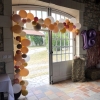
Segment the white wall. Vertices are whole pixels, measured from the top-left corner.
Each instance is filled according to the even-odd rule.
[[[4,15],[0,15],[0,27],[3,27],[3,32],[4,46],[4,51],[0,52],[0,62],[5,62],[6,64],[6,71],[7,73],[10,77],[12,80],[14,77],[14,70],[13,55],[13,35],[10,29],[12,25],[11,17],[12,15],[12,1],[10,0],[3,0],[4,8]],[[6,56],[6,58],[3,57]]]

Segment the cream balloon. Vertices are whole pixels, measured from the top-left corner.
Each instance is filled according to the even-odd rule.
[[[19,24],[22,28],[24,25],[25,24],[21,21],[20,20]]]
[[[39,25],[40,24],[43,24],[44,22],[44,20],[42,18],[38,20]]]
[[[80,23],[76,23],[75,25],[77,29],[80,29],[81,28],[81,24]]]
[[[20,34],[20,36],[25,37],[26,36],[26,32],[22,31]]]
[[[21,90],[21,85],[17,84],[14,84],[13,87],[13,92],[15,93],[19,93]]]
[[[71,18],[70,21],[71,22],[74,24],[76,24],[76,19],[75,18]]]
[[[64,28],[64,27],[63,23],[58,23],[58,27],[60,30]]]
[[[28,85],[28,81],[26,80],[22,80],[25,82],[24,86],[27,86]]]
[[[14,45],[18,45],[19,43],[20,42],[14,39],[14,41],[13,39]]]
[[[48,16],[48,17],[51,21],[51,23],[54,23],[54,18],[52,16]]]

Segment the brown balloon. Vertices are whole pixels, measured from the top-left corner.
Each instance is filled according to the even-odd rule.
[[[26,54],[28,52],[28,48],[26,47],[22,47],[21,50],[22,53]]]
[[[12,19],[14,22],[19,23],[21,21],[21,17],[19,15],[15,14],[12,16]]]
[[[38,23],[34,26],[34,30],[39,31],[41,29],[41,25]]]
[[[18,50],[17,49],[16,54],[21,54],[21,52],[22,51]]]
[[[26,18],[27,16],[27,12],[25,10],[21,10],[20,9],[19,14],[21,17],[22,18]]]
[[[12,27],[12,31],[15,33],[18,33],[19,34],[22,30],[21,26],[17,25],[15,25]]]
[[[20,45],[19,43],[17,46],[18,49],[21,49],[22,47],[21,43]]]
[[[30,40],[26,39],[23,39],[21,42],[22,45],[27,47],[28,46],[30,45]]]
[[[22,54],[22,57],[25,58],[28,56],[26,54]]]
[[[17,41],[21,42],[21,38],[22,37],[18,36],[16,38]]]

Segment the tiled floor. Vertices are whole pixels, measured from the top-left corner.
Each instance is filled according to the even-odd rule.
[[[33,86],[32,88],[32,85],[27,87],[28,92],[29,92],[27,96],[26,97],[22,97],[22,96],[18,99],[21,100],[100,100],[100,79],[99,81],[89,82],[73,82],[70,80],[69,80],[55,84],[51,85],[48,85],[48,84],[35,87]]]

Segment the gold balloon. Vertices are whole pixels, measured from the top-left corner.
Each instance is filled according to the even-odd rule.
[[[26,47],[30,45],[30,40],[26,39],[23,39],[21,42],[22,46],[26,46]]]
[[[19,23],[21,21],[21,17],[19,15],[15,14],[12,16],[12,19],[14,22]]]
[[[47,17],[44,21],[44,23],[47,27],[48,26],[51,24],[51,20],[48,18]]]
[[[22,90],[22,95],[25,96],[29,93],[28,92],[27,90]]]
[[[28,69],[24,68],[25,69],[21,69],[20,72],[20,76],[27,76],[29,73]]]
[[[22,80],[20,83],[20,85],[24,85],[26,83]]]
[[[26,47],[22,47],[21,50],[21,52],[25,54],[28,53],[28,48]]]
[[[12,27],[12,31],[15,33],[18,33],[19,34],[22,30],[21,26],[17,25],[15,25]]]
[[[26,39],[26,37],[21,37],[21,41],[24,39]]]
[[[27,16],[28,19],[33,20],[34,20],[34,15],[32,13],[28,13]]]
[[[26,90],[26,86],[22,85],[22,90]]]
[[[35,26],[37,25],[37,22],[36,21],[32,21],[32,25]]]
[[[65,33],[66,32],[66,28],[64,27],[61,31],[60,29],[61,33]]]
[[[50,24],[49,27],[50,30],[52,31],[54,28],[54,24]]]
[[[20,9],[19,14],[21,17],[22,18],[26,18],[27,16],[27,12],[25,10],[21,10]]]
[[[58,26],[55,26],[53,31],[54,33],[58,33],[59,29],[58,30]]]
[[[27,63],[23,63],[23,65],[25,68],[28,64]]]

